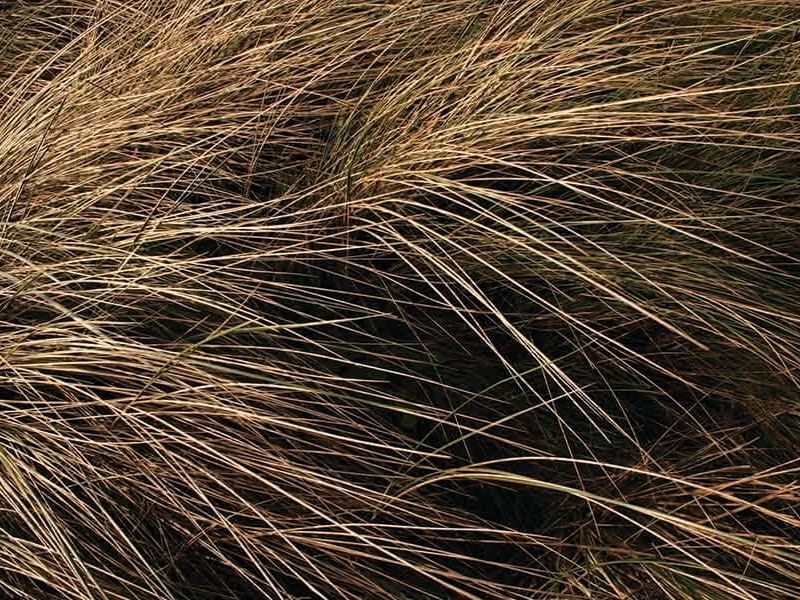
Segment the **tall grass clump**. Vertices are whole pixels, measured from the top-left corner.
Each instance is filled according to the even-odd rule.
[[[800,592],[800,5],[793,0],[169,0],[17,0],[0,6],[0,596],[21,600],[456,599],[796,600]]]

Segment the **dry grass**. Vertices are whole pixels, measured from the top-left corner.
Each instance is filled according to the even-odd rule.
[[[800,5],[778,0],[472,0],[347,2],[336,0],[22,0],[0,4],[0,584],[6,597],[32,600],[285,598],[412,599],[796,599],[800,593],[800,179]]]

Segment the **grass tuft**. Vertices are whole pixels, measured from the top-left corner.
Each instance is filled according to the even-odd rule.
[[[488,1],[190,0],[21,0],[0,3],[0,588],[4,597],[26,600],[413,599],[568,599],[795,600],[800,592],[800,182],[800,6],[782,0],[508,0]]]

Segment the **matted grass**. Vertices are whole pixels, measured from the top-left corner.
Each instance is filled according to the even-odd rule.
[[[6,597],[33,600],[329,598],[364,599],[796,599],[800,593],[800,177],[800,5],[770,0],[585,0],[348,2],[337,0],[44,0],[0,2],[0,585]]]

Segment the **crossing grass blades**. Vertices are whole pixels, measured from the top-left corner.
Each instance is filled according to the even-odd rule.
[[[0,585],[3,597],[26,600],[395,599],[796,599],[800,584],[800,6],[788,0],[395,0],[46,0],[0,2]]]

